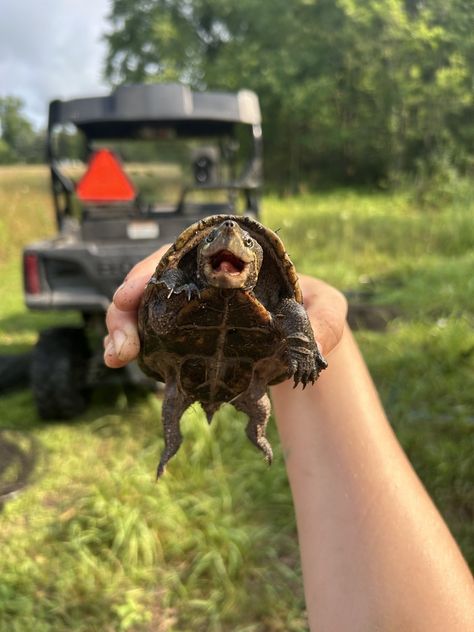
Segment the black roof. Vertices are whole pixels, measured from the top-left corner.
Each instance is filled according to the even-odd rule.
[[[119,87],[108,96],[75,99],[66,101],[57,100],[51,102],[49,113],[49,129],[58,124],[73,123],[89,136],[109,136],[138,133],[142,135],[147,124],[156,128],[156,124],[163,123],[163,127],[171,127],[182,133],[204,133],[225,131],[236,123],[260,125],[261,117],[258,99],[254,91],[242,90],[234,93],[226,92],[196,92],[181,84],[143,84]]]

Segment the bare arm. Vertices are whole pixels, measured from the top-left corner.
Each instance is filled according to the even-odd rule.
[[[331,342],[326,328],[316,321],[322,319],[318,306],[324,303],[318,283],[304,278],[303,285],[308,311],[316,332],[322,329],[329,366],[315,385],[302,392],[293,390],[288,382],[272,388],[272,397],[296,511],[306,599],[311,630],[315,632],[359,631],[464,632],[474,630],[474,591],[471,575],[450,533],[410,465],[388,423],[369,374],[349,329],[345,328],[342,338],[333,351],[328,354],[340,328],[340,316],[333,319],[335,336]],[[337,310],[337,303],[332,299],[333,309]]]

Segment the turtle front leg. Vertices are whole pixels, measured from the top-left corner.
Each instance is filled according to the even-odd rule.
[[[283,299],[276,310],[275,323],[285,337],[288,351],[289,376],[294,378],[295,388],[301,381],[304,389],[308,382],[314,383],[323,369],[327,368],[327,362],[320,352],[314,337],[308,316],[303,306],[293,299]]]
[[[246,429],[246,433],[251,442],[264,454],[266,462],[271,465],[273,458],[273,454],[271,446],[265,435],[266,427],[269,419],[271,408],[271,402],[265,390],[263,392],[259,391],[254,392],[249,389],[232,402],[237,409],[247,414],[249,419]]]
[[[189,302],[193,296],[193,295],[199,297],[200,293],[198,286],[194,283],[189,281],[182,270],[176,268],[172,268],[165,271],[159,279],[152,277],[149,282],[150,283],[156,285],[164,284],[169,291],[167,298],[169,298],[174,294],[179,294],[184,291]]]
[[[164,472],[167,463],[176,453],[181,445],[182,439],[180,428],[180,420],[182,415],[192,402],[180,393],[174,380],[166,383],[162,408],[162,419],[164,434],[165,447],[160,460],[157,470],[157,480],[161,477]]]

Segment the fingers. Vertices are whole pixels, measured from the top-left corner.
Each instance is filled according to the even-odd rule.
[[[168,246],[164,246],[157,251],[134,266],[127,276],[123,283],[116,291],[112,303],[109,307],[106,316],[106,322],[108,333],[104,340],[104,363],[111,368],[120,368],[136,358],[140,349],[140,344],[137,327],[137,312],[144,289]]]
[[[137,311],[120,311],[113,302],[107,311],[106,322],[109,334],[104,341],[105,352],[104,357],[105,364],[112,368],[118,368],[123,366],[137,357],[140,347],[140,343],[137,328]]]
[[[304,304],[311,322],[315,337],[322,354],[327,356],[337,345],[342,337],[346,321],[347,311],[347,301],[342,293],[323,281],[302,275],[299,279],[304,299]]]

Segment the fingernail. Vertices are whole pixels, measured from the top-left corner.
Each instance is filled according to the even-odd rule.
[[[120,329],[113,331],[112,337],[116,355],[120,358],[121,352],[125,342],[126,342],[127,337],[125,333],[121,330]]]
[[[105,348],[104,355],[104,357],[113,356],[117,355],[116,354],[115,348],[113,340],[110,340]]]

